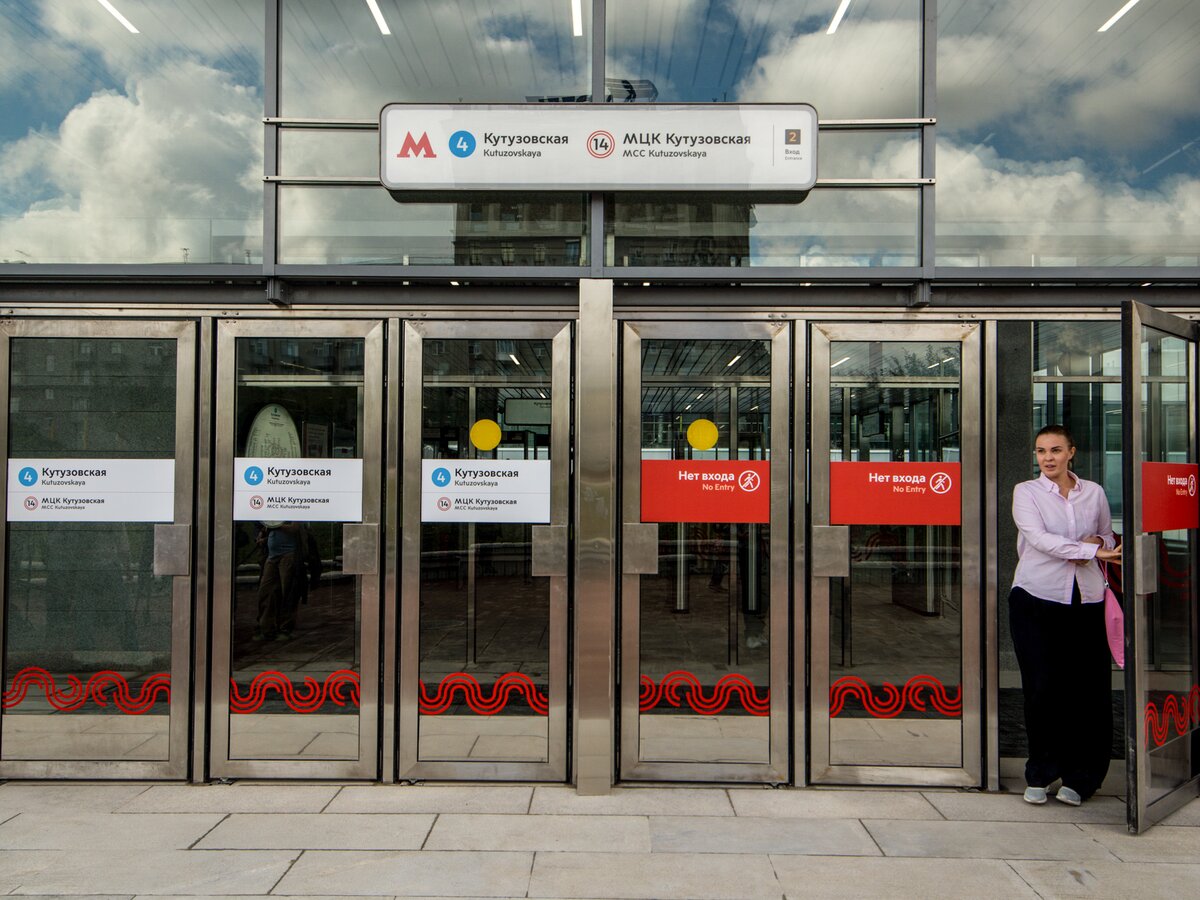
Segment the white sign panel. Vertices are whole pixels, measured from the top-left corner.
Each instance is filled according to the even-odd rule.
[[[552,402],[549,398],[543,399],[519,398],[510,398],[505,400],[504,411],[504,421],[507,426],[520,425],[551,425]]]
[[[175,469],[174,459],[9,459],[7,521],[22,522],[170,522],[174,521]]]
[[[475,522],[548,523],[550,519],[550,460],[436,460],[424,459],[422,463],[422,522]]]
[[[395,191],[514,190],[682,190],[799,192],[812,188],[816,181],[818,123],[815,108],[806,104],[720,105],[699,106],[618,104],[567,106],[532,104],[523,106],[392,104],[381,110],[381,182]]]
[[[362,459],[244,457],[235,459],[234,521],[317,521],[362,522]]]

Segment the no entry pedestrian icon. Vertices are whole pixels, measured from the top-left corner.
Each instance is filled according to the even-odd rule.
[[[758,490],[761,484],[761,479],[756,471],[748,470],[741,473],[738,483],[742,490],[749,493]]]
[[[937,472],[930,478],[930,487],[933,492],[937,494],[944,494],[950,491],[953,486],[953,480],[951,476],[944,472]]]

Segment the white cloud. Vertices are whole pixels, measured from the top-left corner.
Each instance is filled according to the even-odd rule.
[[[193,62],[181,62],[130,82],[125,93],[98,93],[72,110],[56,131],[31,133],[0,151],[0,183],[11,196],[6,206],[18,205],[17,215],[0,219],[0,259],[42,262],[175,262],[188,261],[245,262],[242,235],[249,231],[253,245],[260,243],[258,210],[261,206],[261,100],[256,90],[233,83],[227,75]],[[49,197],[29,204],[28,195]]]

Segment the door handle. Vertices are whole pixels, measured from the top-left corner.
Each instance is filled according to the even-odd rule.
[[[631,523],[627,522],[623,524],[622,541],[622,574],[658,574],[659,568],[659,529],[657,523]]]
[[[844,525],[835,526],[813,526],[810,547],[812,566],[812,576],[817,577],[848,577],[850,573],[850,554],[849,527]]]
[[[342,573],[354,575],[375,575],[378,571],[378,526],[374,524],[358,523],[345,523],[343,528]]]
[[[1137,535],[1136,554],[1137,576],[1137,594],[1146,595],[1157,593],[1159,589],[1159,554],[1158,535],[1154,533],[1143,533]]]
[[[532,555],[531,572],[533,576],[546,577],[563,576],[567,575],[567,562],[568,558],[567,547],[567,527],[563,525],[533,525],[532,530]]]
[[[190,559],[191,529],[189,525],[165,524],[156,524],[154,528],[153,571],[154,576],[186,576],[190,574]]]

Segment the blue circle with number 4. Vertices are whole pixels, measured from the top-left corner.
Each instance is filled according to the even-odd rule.
[[[462,158],[469,157],[476,150],[476,139],[472,133],[461,129],[450,136],[449,147],[453,155]]]
[[[450,483],[451,477],[450,471],[446,468],[440,467],[434,470],[431,477],[435,486],[444,487]]]
[[[21,469],[18,476],[20,483],[24,486],[31,486],[37,483],[38,477],[36,470],[34,468],[26,466]]]
[[[262,469],[256,466],[249,466],[244,473],[244,480],[250,485],[255,486],[260,484],[263,479],[263,474]]]

